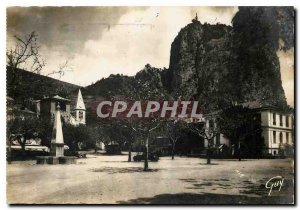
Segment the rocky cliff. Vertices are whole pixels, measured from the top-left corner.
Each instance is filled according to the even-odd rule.
[[[193,22],[182,29],[172,44],[169,70],[171,73],[171,77],[172,95],[176,98],[180,97],[186,100],[192,99],[195,100],[199,100],[205,107],[209,105],[210,108],[214,108],[217,104],[216,99],[217,96],[221,96],[221,98],[225,96],[224,87],[224,81],[230,69],[232,37],[232,27],[220,24],[215,25],[203,24],[196,20],[193,21]]]
[[[171,47],[170,64],[168,72],[170,77],[169,90],[175,98],[183,98],[187,100],[191,99],[200,101],[206,110],[218,109],[231,103],[259,100],[265,104],[273,105],[282,107],[286,107],[286,100],[281,80],[280,67],[279,59],[276,53],[279,48],[279,39],[281,38],[284,42],[283,49],[288,49],[293,46],[293,8],[287,7],[241,7],[235,16],[232,21],[232,27],[220,24],[213,25],[205,24],[201,24],[198,20],[194,19],[192,23],[183,28],[173,42]]]

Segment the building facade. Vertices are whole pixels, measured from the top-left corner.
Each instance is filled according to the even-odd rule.
[[[270,154],[275,155],[279,154],[280,150],[283,149],[289,145],[292,146],[294,145],[293,122],[293,114],[291,113],[284,112],[277,109],[271,108],[263,108],[260,110],[261,116],[262,136],[264,137],[264,141],[266,148],[266,152]]]
[[[283,111],[277,107],[271,106],[267,106],[262,104],[258,101],[252,101],[246,103],[240,104],[243,106],[253,110],[253,114],[260,118],[261,128],[261,136],[263,137],[264,145],[263,154],[275,155],[281,155],[283,151],[286,156],[286,151],[291,147],[293,151],[294,143],[294,116],[293,112],[289,111]],[[213,144],[215,148],[221,145],[225,145],[231,147],[233,146],[230,140],[223,133],[218,133],[214,138]],[[214,112],[204,116],[206,129],[212,126],[216,126],[216,119],[218,116],[218,112]],[[205,148],[207,148],[209,143],[205,139],[204,144]]]
[[[71,100],[66,98],[64,98],[58,95],[56,95],[52,97],[46,97],[40,100],[36,100],[36,113],[38,117],[48,118],[52,120],[54,120],[56,111],[57,111],[57,107],[59,104],[61,115],[62,119],[63,117],[64,122],[75,126],[81,124],[85,124],[86,122],[86,110],[82,95],[80,89],[79,89],[77,98],[76,102],[76,106],[72,109],[71,104]]]

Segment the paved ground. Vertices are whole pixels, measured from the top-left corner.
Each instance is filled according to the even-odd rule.
[[[176,157],[174,161],[167,157],[163,158],[158,162],[149,164],[152,171],[143,172],[143,163],[132,162],[128,164],[126,155],[114,156],[90,155],[85,159],[79,159],[77,165],[36,165],[34,161],[16,162],[7,166],[7,203],[38,203],[43,204],[48,203],[99,204],[262,204],[293,203],[293,161],[289,159],[279,160],[246,160],[242,161],[232,160],[213,160],[211,165],[205,165],[206,160],[197,158],[186,158]],[[281,190],[273,189],[271,196],[267,196],[270,190],[265,188],[265,183],[274,176],[284,176],[284,181]]]

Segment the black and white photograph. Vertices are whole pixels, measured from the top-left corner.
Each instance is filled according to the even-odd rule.
[[[6,87],[6,100],[6,136],[5,150],[6,201],[7,205],[24,204],[90,204],[119,205],[295,205],[296,105],[295,32],[296,8],[292,6],[130,6],[33,6],[6,6]]]

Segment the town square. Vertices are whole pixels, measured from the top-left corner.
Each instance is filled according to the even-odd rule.
[[[178,157],[173,161],[168,157],[163,158],[157,162],[150,162],[150,171],[144,172],[142,162],[127,162],[126,154],[112,157],[104,154],[91,155],[84,159],[79,160],[76,165],[38,165],[33,161],[28,161],[24,163],[17,162],[8,166],[7,171],[9,175],[8,182],[10,186],[7,193],[7,199],[19,203],[43,203],[49,204],[59,203],[66,204],[70,203],[81,204],[193,204],[224,204],[229,202],[233,204],[241,204],[270,203],[275,204],[293,202],[293,184],[293,161],[289,159],[279,160],[244,160],[240,162],[236,160],[213,160],[213,164],[207,166],[206,159]],[[273,177],[279,175],[285,178],[281,190],[274,188],[270,196],[268,196],[269,190],[265,186],[267,181]]]
[[[109,6],[17,7],[6,7],[7,22],[6,63],[6,196],[8,205],[41,204],[165,205],[295,205],[295,184],[296,120],[294,52],[295,8],[291,6],[245,6],[215,7]]]

